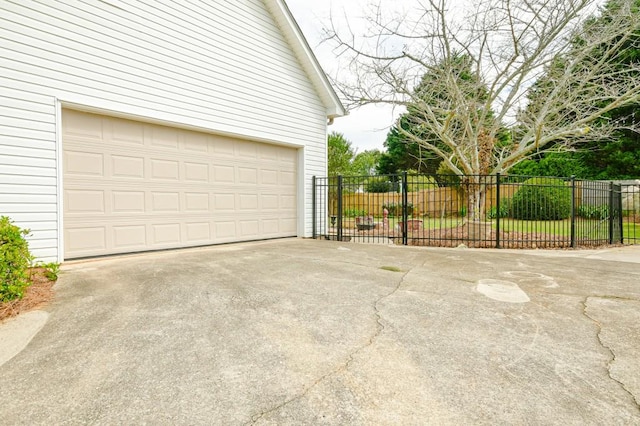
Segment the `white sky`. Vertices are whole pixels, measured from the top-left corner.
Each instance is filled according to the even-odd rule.
[[[345,16],[353,23],[363,15],[370,0],[346,0],[342,1],[320,0],[285,0],[321,65],[328,74],[334,75],[336,71],[335,67],[337,62],[335,54],[327,43],[321,44],[322,28],[327,26],[330,14],[338,18]],[[353,145],[360,152],[370,149],[378,149],[383,150],[383,144],[387,133],[397,117],[399,111],[387,106],[378,106],[370,105],[351,111],[348,116],[336,119],[334,124],[328,130],[342,133]],[[396,0],[391,0],[399,5],[403,2]]]

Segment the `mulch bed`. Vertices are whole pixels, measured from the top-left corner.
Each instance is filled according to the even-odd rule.
[[[418,246],[452,247],[456,247],[463,243],[466,247],[480,248],[495,248],[498,234],[494,229],[486,233],[485,239],[481,240],[473,240],[469,235],[468,229],[465,225],[460,227],[445,229],[425,230],[411,233],[408,237],[409,245]],[[570,248],[571,244],[569,237],[540,233],[500,232],[500,247],[505,248]]]
[[[22,298],[7,302],[0,302],[0,322],[4,320],[34,309],[42,307],[52,300],[54,295],[53,286],[55,282],[48,279],[45,274],[46,270],[42,268],[32,268],[30,271],[32,284],[28,286]]]
[[[454,248],[463,244],[470,248],[496,248],[497,231],[487,229],[485,238],[480,240],[470,239],[468,227],[463,225],[458,227],[450,228],[413,231],[408,233],[408,245],[415,246],[444,247]],[[529,249],[571,249],[571,237],[551,234],[539,233],[506,232],[500,231],[500,248]],[[372,231],[345,232],[344,236],[383,237],[388,237],[393,240],[394,244],[402,244],[402,234],[396,230],[370,230]],[[608,245],[606,241],[581,240],[577,238],[576,245],[582,248],[594,248]]]

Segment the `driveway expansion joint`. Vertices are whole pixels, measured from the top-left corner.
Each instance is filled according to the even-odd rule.
[[[353,362],[356,355],[367,348],[372,346],[385,328],[379,306],[380,302],[392,296],[399,291],[406,278],[415,268],[415,267],[405,272],[398,281],[398,282],[390,292],[381,296],[375,300],[372,306],[373,308],[376,321],[376,331],[372,334],[367,343],[359,347],[347,354],[346,361],[333,370],[320,377],[308,387],[304,388],[302,392],[273,407],[251,416],[251,420],[245,424],[246,426],[255,424],[266,415],[277,411],[292,403],[304,397],[315,387],[329,378],[349,369],[350,366]],[[425,265],[424,261],[421,266]]]
[[[596,334],[596,339],[600,346],[606,350],[611,354],[611,358],[607,364],[606,368],[608,377],[619,385],[631,398],[634,403],[637,410],[640,411],[640,402],[634,393],[629,390],[623,382],[612,376],[611,371],[611,366],[616,360],[616,355],[613,349],[605,344],[602,340],[601,335],[603,328],[602,324],[596,319],[587,313],[589,299],[605,299],[628,300],[634,300],[636,299],[607,296],[587,296],[582,302],[583,309],[582,310],[583,315],[591,321],[597,326],[598,330]]]

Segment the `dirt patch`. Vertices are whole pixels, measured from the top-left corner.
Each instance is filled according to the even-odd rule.
[[[469,247],[478,248],[496,248],[498,234],[495,230],[487,231],[484,239],[474,239],[469,236],[469,230],[466,226],[456,227],[456,228],[427,230],[411,233],[408,237],[409,245],[420,246],[453,247],[463,244]],[[499,232],[501,248],[526,248],[530,249],[541,248],[570,248],[572,244],[569,237],[549,234],[537,233]]]
[[[54,296],[53,285],[56,283],[46,277],[46,270],[43,268],[31,268],[31,284],[26,288],[23,298],[7,302],[0,302],[0,322],[4,320],[18,315],[25,312],[42,307],[51,301]]]
[[[469,235],[469,229],[466,225],[451,228],[431,229],[409,231],[407,238],[408,245],[415,246],[444,247],[455,248],[462,244],[471,248],[496,248],[498,236],[500,237],[500,247],[518,249],[571,249],[571,240],[569,236],[542,233],[506,232],[502,231],[498,234],[494,229],[485,229],[484,238],[475,238]],[[373,230],[357,232],[356,236],[367,237],[384,236],[390,238],[395,244],[402,245],[402,234],[396,230]],[[590,240],[577,237],[575,241],[576,247],[593,249],[597,247],[610,246],[607,241]],[[355,236],[353,232],[345,232],[345,236],[350,237]]]

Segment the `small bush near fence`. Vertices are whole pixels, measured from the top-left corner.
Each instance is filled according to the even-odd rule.
[[[523,220],[562,220],[570,217],[572,208],[572,193],[571,188],[567,187],[563,180],[551,178],[531,178],[524,182],[523,186],[515,193],[511,201],[511,214],[513,218]]]
[[[609,218],[609,207],[605,205],[598,206],[580,205],[576,211],[576,215],[586,219],[605,220]]]
[[[344,214],[342,214],[346,217],[351,217],[364,216],[368,215],[368,212],[364,209],[350,208],[346,208],[348,209],[344,209]]]
[[[388,181],[370,181],[366,186],[366,191],[370,193],[385,193],[393,191],[393,184]]]
[[[30,231],[14,225],[8,217],[2,216],[0,219],[0,301],[8,301],[22,297],[26,288],[30,283],[28,271],[34,258],[31,254],[28,248],[28,244],[24,237],[28,235]]]
[[[499,209],[495,206],[490,207],[487,213],[487,219],[507,218],[510,216],[511,202],[509,199],[506,199],[501,202]]]
[[[389,204],[383,204],[383,209],[387,208],[389,215],[389,217],[401,217],[403,212],[402,208],[402,204],[399,204],[391,203]],[[414,208],[413,204],[408,202],[407,207],[407,215],[410,216],[413,214]]]

